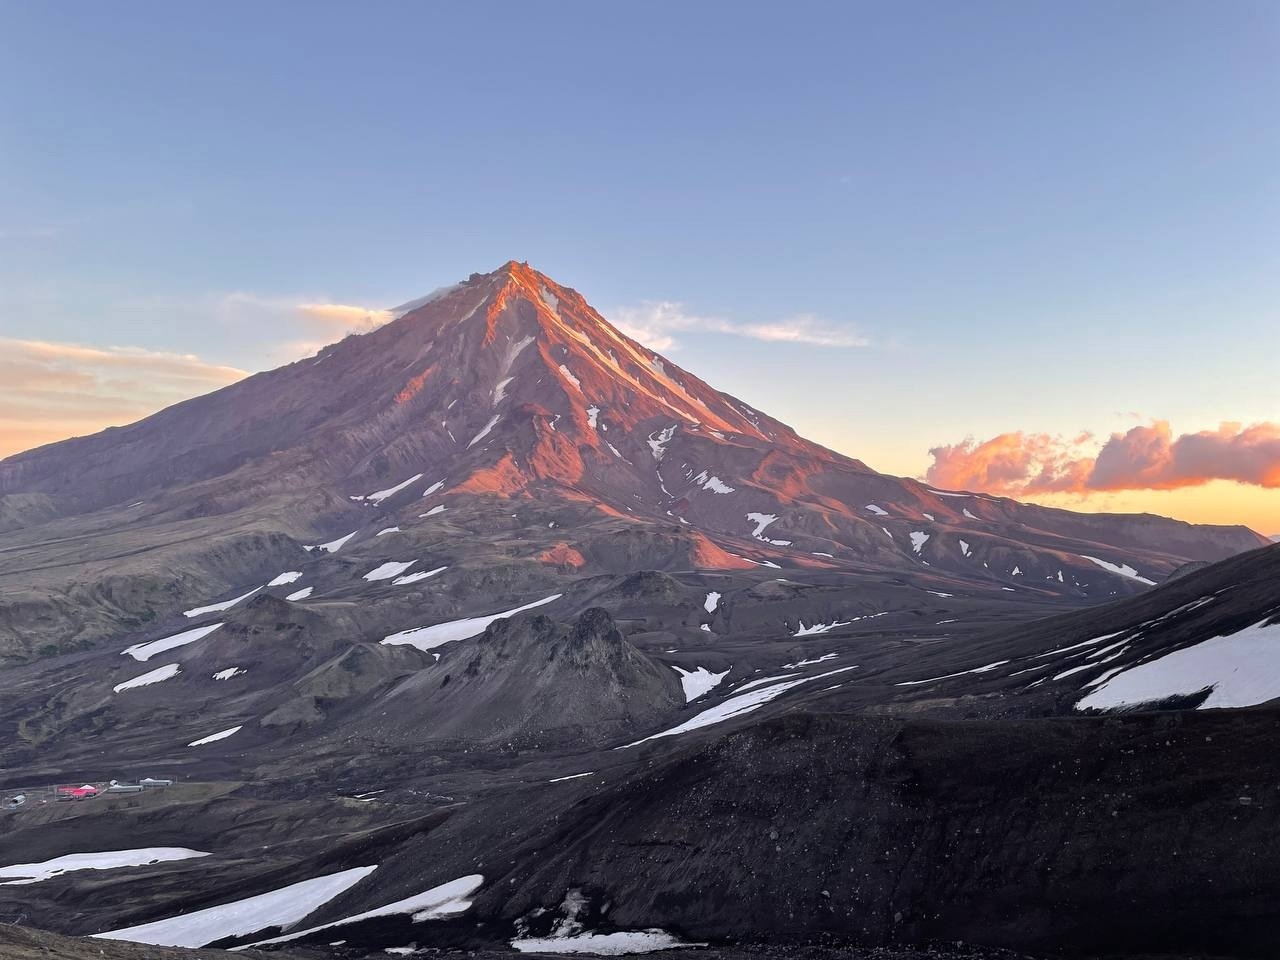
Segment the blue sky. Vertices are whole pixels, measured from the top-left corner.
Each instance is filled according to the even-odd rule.
[[[892,472],[922,473],[931,446],[1010,431],[1099,436],[1149,420],[1170,420],[1176,433],[1280,418],[1274,368],[1280,352],[1280,125],[1276,123],[1280,6],[1234,2],[802,4],[400,3],[0,4],[0,337],[190,353],[209,363],[252,369],[277,364],[307,331],[289,304],[326,302],[383,308],[514,257],[580,290],[607,316],[670,300],[684,314],[758,326],[801,316],[865,347],[783,344],[693,330],[677,334],[676,361],[833,446]]]

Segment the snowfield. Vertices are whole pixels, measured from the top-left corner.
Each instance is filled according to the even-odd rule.
[[[1076,709],[1114,710],[1180,695],[1190,695],[1209,689],[1209,696],[1198,709],[1254,706],[1280,697],[1280,624],[1262,621],[1234,633],[1213,638],[1117,672],[1076,704]]]
[[[299,882],[259,895],[148,923],[94,935],[98,938],[167,946],[198,947],[226,938],[245,936],[270,927],[288,928],[372,873],[377,866],[362,866]]]
[[[254,947],[290,942],[323,931],[349,925],[373,918],[398,915],[411,915],[414,923],[463,913],[472,906],[472,901],[467,898],[483,885],[484,875],[473,874],[439,885],[421,893],[346,918],[248,945]]]
[[[0,867],[0,885],[24,885],[42,882],[70,872],[85,870],[105,870],[153,864],[209,856],[207,852],[175,847],[158,847],[66,855],[40,862],[15,864]]]
[[[408,644],[424,651],[449,643],[467,639],[479,635],[493,622],[552,602],[560,598],[563,594],[555,594],[548,597],[505,611],[485,616],[469,618],[401,631],[384,638],[380,643],[389,645]]]

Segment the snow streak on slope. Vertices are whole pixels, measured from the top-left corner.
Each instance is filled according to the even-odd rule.
[[[1156,585],[1154,581],[1142,576],[1132,567],[1126,564],[1116,564],[1091,556],[1081,555],[1083,559],[1087,560],[1117,575],[1152,586]]]
[[[1113,676],[1077,703],[1075,708],[1112,710],[1173,697],[1210,691],[1199,709],[1255,706],[1280,697],[1280,624],[1262,621],[1232,634],[1215,637],[1124,670]]]
[[[157,668],[148,672],[118,684],[112,688],[115,693],[164,681],[180,674],[180,664],[172,663]]]
[[[238,725],[196,740],[188,744],[189,747],[194,747],[201,746],[228,738],[242,729],[242,725]]]
[[[481,633],[493,622],[552,602],[560,598],[562,594],[555,594],[548,597],[505,611],[485,616],[469,618],[401,631],[384,638],[380,643],[389,645],[408,644],[424,651],[452,642],[468,639]]]
[[[156,654],[195,642],[222,626],[222,622],[195,628],[164,638],[144,643],[132,645],[123,650],[122,654],[131,656],[136,660],[144,662]]]
[[[332,922],[298,931],[282,936],[253,943],[248,946],[256,947],[293,941],[323,931],[358,923],[365,920],[386,916],[411,915],[412,921],[417,923],[465,912],[472,904],[467,898],[483,885],[484,875],[472,874],[434,887],[424,892]]]
[[[319,907],[372,873],[377,866],[364,866],[310,879],[255,896],[153,922],[95,935],[98,938],[168,946],[199,947],[226,938],[243,936],[274,926],[286,928],[300,921]]]
[[[22,885],[38,883],[71,872],[83,870],[105,870],[154,864],[208,856],[208,853],[187,848],[157,847],[89,853],[70,854],[35,863],[23,863],[0,866],[0,885]]]
[[[652,740],[681,734],[727,720],[753,711],[795,687],[808,682],[848,671],[857,667],[851,666],[816,675],[792,679],[755,689],[750,693],[736,695],[700,713],[679,725],[625,745],[622,749],[639,745]]]
[[[191,609],[183,612],[184,616],[190,618],[198,617],[208,613],[226,611],[259,591],[262,587],[256,587],[244,594],[228,600]]]

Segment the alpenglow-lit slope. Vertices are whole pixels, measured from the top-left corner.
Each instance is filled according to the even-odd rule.
[[[887,476],[798,436],[793,430],[621,334],[576,293],[524,264],[513,262],[422,299],[383,328],[343,340],[308,358],[174,406],[132,425],[30,451],[0,462],[0,499],[40,497],[50,508],[8,536],[15,548],[0,558],[0,585],[27,592],[24,610],[54,609],[67,618],[65,596],[106,573],[94,565],[112,560],[111,574],[154,577],[110,617],[145,616],[173,600],[162,577],[206,584],[182,609],[200,608],[217,596],[233,598],[297,561],[296,543],[343,557],[379,531],[390,544],[423,519],[454,517],[461,505],[514,499],[580,507],[577,523],[546,526],[536,540],[541,561],[569,570],[822,568],[896,575],[1087,603],[1139,591],[1188,560],[1217,560],[1264,541],[1245,528],[1197,526],[1150,516],[1083,515],[972,494],[932,490],[914,481]],[[258,537],[252,555],[263,577],[221,539]],[[105,628],[80,620],[77,637],[93,638]],[[613,524],[599,535],[581,532],[586,519]],[[0,638],[19,629],[0,612]],[[209,567],[214,544],[225,547],[215,571]],[[221,592],[244,580],[238,593]]]

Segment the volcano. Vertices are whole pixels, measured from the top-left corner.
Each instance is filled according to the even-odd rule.
[[[432,948],[578,950],[710,941],[726,960],[765,955],[785,941],[811,957],[846,956],[845,946],[959,941],[1034,951],[1271,955],[1280,885],[1268,784],[1277,774],[1274,576],[1280,549],[1243,527],[1197,526],[1157,517],[1074,513],[889,476],[815,443],[618,332],[575,291],[514,261],[403,306],[386,326],[137,422],[0,461],[0,913],[70,934],[104,935],[110,956],[133,956],[117,940],[194,946],[296,943],[310,955],[350,958]],[[40,803],[65,784],[98,786],[92,803]]]
[[[522,529],[501,552],[580,575],[658,570],[831,572],[893,578],[945,592],[957,589],[1043,601],[1087,604],[1139,592],[1188,561],[1214,561],[1266,542],[1246,528],[1198,526],[1156,517],[1071,513],[974,493],[934,490],[913,480],[891,477],[797,435],[795,431],[620,333],[577,292],[518,262],[409,302],[382,328],[329,346],[316,355],[167,409],[138,423],[26,452],[0,462],[0,511],[13,544],[0,564],[0,582],[13,599],[0,614],[0,657],[87,647],[145,618],[165,615],[268,575],[282,563],[297,565],[300,546],[351,552],[390,545],[468,517],[467,537],[492,536],[516,514]]]

